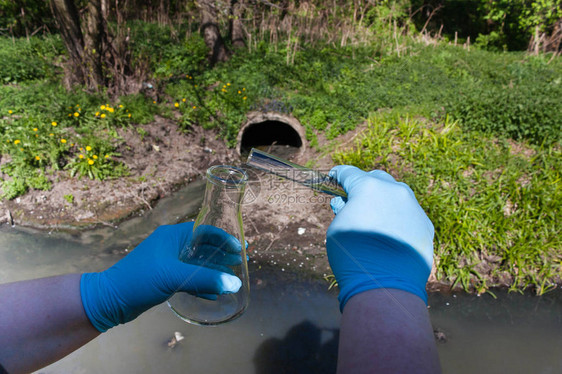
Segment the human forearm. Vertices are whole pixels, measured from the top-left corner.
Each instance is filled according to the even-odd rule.
[[[9,373],[31,372],[56,361],[82,346],[100,334],[92,325],[86,315],[83,308],[80,293],[80,274],[70,274],[58,276],[0,285],[0,361]]]
[[[410,293],[395,289],[375,289],[354,295],[346,305],[343,312],[340,335],[338,367],[338,374],[349,373],[359,374],[364,373],[440,373],[441,371],[435,343],[426,305],[420,298]]]

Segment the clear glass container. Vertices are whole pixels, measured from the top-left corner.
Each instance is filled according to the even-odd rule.
[[[246,173],[242,170],[231,166],[220,165],[209,168],[206,175],[207,181],[203,205],[194,225],[194,232],[190,243],[180,254],[180,259],[185,262],[208,267],[235,275],[241,280],[242,284],[238,292],[220,295],[202,295],[196,296],[183,292],[178,292],[168,300],[168,305],[177,317],[191,324],[210,326],[228,322],[242,315],[249,303],[249,278],[241,210],[241,203],[248,178]]]

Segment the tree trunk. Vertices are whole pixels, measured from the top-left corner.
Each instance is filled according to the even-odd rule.
[[[205,43],[209,49],[209,53],[208,58],[211,65],[214,65],[218,62],[225,62],[228,58],[228,54],[218,27],[215,4],[210,0],[201,0],[199,4],[201,19],[201,31],[203,35]]]
[[[70,59],[67,65],[67,85],[84,82],[83,60],[84,48],[84,41],[80,26],[80,20],[78,11],[73,0],[51,0],[51,6],[52,12],[59,25],[62,40],[69,54]]]
[[[243,12],[243,7],[242,0],[231,0],[231,8],[230,31],[231,43],[234,48],[242,48],[246,46],[242,21],[241,20]]]
[[[88,5],[87,23],[86,27],[85,40],[84,61],[86,73],[85,82],[89,89],[97,91],[105,85],[102,63],[104,32],[104,21],[102,9],[102,0],[89,0]]]
[[[87,12],[85,18],[85,28],[81,30],[79,14],[72,0],[50,0],[52,11],[59,25],[62,38],[69,54],[70,58],[66,66],[64,82],[68,89],[75,84],[85,85],[90,91],[98,91],[102,88],[107,88],[110,95],[137,93],[140,89],[141,83],[146,76],[147,71],[143,64],[139,62],[137,70],[131,71],[131,55],[128,47],[129,35],[122,28],[123,20],[119,7],[119,1],[115,0],[118,35],[113,38],[108,30],[106,21],[109,9],[108,0],[89,0],[87,4]]]

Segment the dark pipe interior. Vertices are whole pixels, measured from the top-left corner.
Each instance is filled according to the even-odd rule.
[[[242,135],[240,147],[241,154],[248,154],[252,147],[268,146],[273,144],[277,146],[287,146],[297,148],[299,148],[303,145],[302,140],[297,132],[289,125],[283,122],[277,121],[265,121],[249,125]]]

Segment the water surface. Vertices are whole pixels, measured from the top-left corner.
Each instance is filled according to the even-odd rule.
[[[242,317],[228,324],[216,327],[199,327],[189,325],[176,318],[164,304],[154,308],[127,325],[115,327],[64,359],[38,372],[43,373],[247,373],[329,373],[335,371],[338,333],[340,318],[336,292],[327,290],[327,284],[311,281],[275,268],[261,267],[250,260],[251,294],[250,307]],[[556,291],[541,297],[497,292],[497,300],[488,295],[480,297],[469,295],[429,295],[431,322],[447,340],[437,345],[445,373],[562,373],[562,292]],[[176,223],[197,214],[205,184],[199,180],[163,202],[145,215],[125,222],[117,227],[104,227],[84,233],[40,232],[34,230],[5,227],[0,228],[0,283],[72,272],[100,271],[115,263],[159,225]],[[186,337],[172,348],[167,345],[176,331]]]

